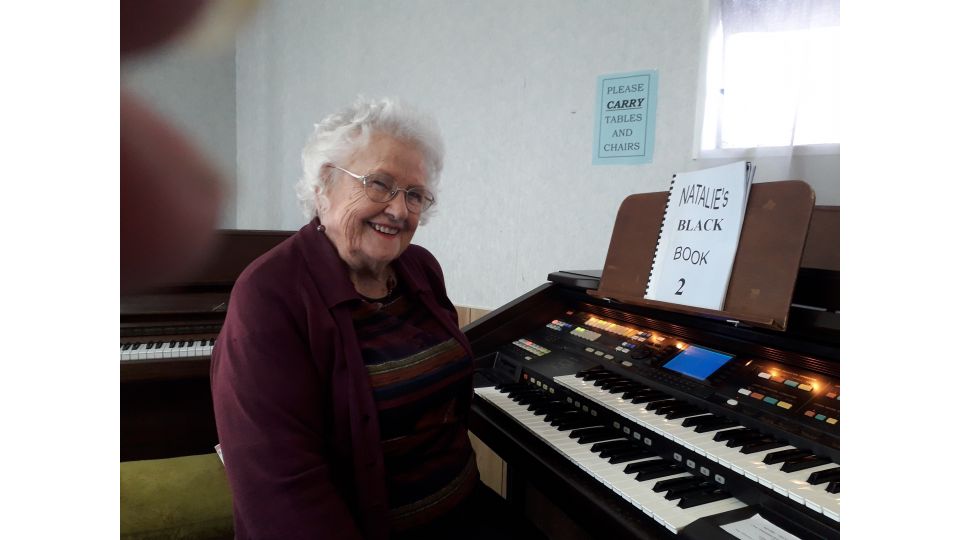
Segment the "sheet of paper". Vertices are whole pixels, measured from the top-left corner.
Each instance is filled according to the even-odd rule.
[[[739,241],[740,233],[749,193],[750,179],[747,161],[741,161],[717,167],[677,174],[671,186],[670,194],[645,298],[667,302],[717,310],[722,310]]]
[[[764,518],[760,514],[756,514],[748,519],[723,525],[722,524],[721,528],[741,540],[800,540],[800,538],[785,531]]]

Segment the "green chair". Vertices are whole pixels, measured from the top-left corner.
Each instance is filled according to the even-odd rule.
[[[223,466],[216,453],[164,459],[120,462],[120,535],[122,540],[184,539],[233,539],[232,497]]]

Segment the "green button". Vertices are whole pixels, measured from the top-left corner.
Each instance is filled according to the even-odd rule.
[[[817,414],[815,417],[815,419],[821,421],[825,420],[826,416],[822,414]]]
[[[765,402],[776,405],[778,403],[778,399],[768,396],[763,399],[764,403]]]
[[[799,383],[796,381],[791,380],[787,380],[783,383],[786,385],[792,387],[797,387]]]

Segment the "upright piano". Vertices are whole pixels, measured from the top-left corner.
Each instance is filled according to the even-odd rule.
[[[208,258],[209,263],[190,281],[136,294],[120,295],[120,325],[121,461],[174,457],[212,452],[217,439],[209,380],[210,356],[225,315],[230,292],[237,277],[250,262],[294,233],[281,231],[225,230],[219,233],[215,248]]]
[[[838,538],[840,520],[839,209],[817,208],[813,221],[809,238],[795,288],[787,332],[754,328],[739,323],[626,304],[586,293],[598,289],[600,272],[553,272],[545,284],[464,328],[479,361],[470,429],[509,464],[508,499],[520,499],[524,486],[534,486],[584,530],[597,538],[738,538],[731,530],[774,528],[800,538]]]

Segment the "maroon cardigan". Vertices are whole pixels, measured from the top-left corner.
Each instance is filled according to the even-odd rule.
[[[377,413],[368,377],[353,328],[350,305],[360,298],[348,277],[347,268],[315,220],[254,262],[239,277],[231,294],[228,312],[212,356],[211,381],[217,428],[233,498],[235,530],[237,539],[258,538],[386,538],[389,534],[388,506]],[[436,259],[423,247],[412,245],[393,263],[399,278],[471,355],[468,340],[458,328],[456,312],[446,293],[442,272]]]

